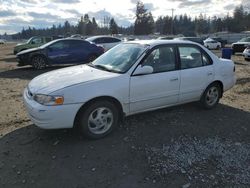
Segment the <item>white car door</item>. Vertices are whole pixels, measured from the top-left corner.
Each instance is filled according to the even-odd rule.
[[[212,82],[214,78],[214,69],[213,67],[211,58],[202,50],[197,46],[192,45],[190,46],[180,46],[178,47],[180,56],[180,68],[181,66],[180,75],[181,79],[180,90],[180,99],[179,99],[181,103],[186,102],[192,101],[199,100],[201,96],[203,91],[205,90],[208,85],[208,84]]]
[[[175,48],[170,46],[160,46],[151,51],[149,55],[144,59],[141,65],[144,66],[149,66],[153,67],[153,71],[151,74],[141,75],[132,75],[130,81],[130,113],[135,113],[152,109],[154,109],[178,103],[180,80],[180,72],[181,71],[177,70],[176,61]]]

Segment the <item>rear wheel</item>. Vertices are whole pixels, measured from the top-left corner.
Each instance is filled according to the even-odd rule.
[[[34,69],[40,70],[46,68],[47,62],[45,57],[38,55],[40,56],[36,56],[32,58],[32,65]]]
[[[210,109],[216,106],[218,103],[219,102],[222,91],[222,89],[219,84],[215,83],[210,85],[209,85],[203,94],[200,101],[203,107],[207,109]]]
[[[107,101],[97,101],[95,102],[90,104],[87,108],[83,108],[78,115],[78,118],[77,125],[81,132],[87,137],[91,139],[98,139],[103,137],[107,135],[112,132],[113,129],[117,126],[119,117],[119,113],[114,103]]]

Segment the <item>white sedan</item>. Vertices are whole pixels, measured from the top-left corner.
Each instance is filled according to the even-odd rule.
[[[115,38],[117,37],[107,36],[92,36],[94,37],[90,37],[86,39],[84,39],[90,42],[92,42],[97,45],[103,47],[105,51],[107,51],[117,45],[122,42],[121,39]]]
[[[208,48],[209,49],[220,49],[221,47],[221,43],[212,39],[211,39],[207,38],[209,39],[204,40],[204,46]]]
[[[250,60],[250,46],[248,47],[243,51],[243,55],[245,59],[246,60]]]
[[[187,41],[169,40],[151,40],[149,41],[136,41],[119,44],[89,64],[76,66],[53,71],[41,75],[33,79],[28,85],[23,94],[24,102],[30,118],[37,126],[46,129],[69,128],[76,127],[80,129],[85,136],[95,139],[100,138],[110,133],[118,124],[121,119],[125,116],[195,101],[199,101],[205,108],[210,109],[216,106],[225,91],[234,86],[236,80],[235,75],[235,66],[232,60],[220,59],[204,47],[196,43]]]

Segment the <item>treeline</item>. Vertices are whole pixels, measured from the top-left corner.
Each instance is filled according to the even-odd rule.
[[[245,11],[243,5],[235,8],[232,16],[228,15],[223,18],[215,17],[208,17],[205,15],[201,14],[193,19],[189,16],[187,14],[175,16],[173,18],[170,16],[162,16],[154,20],[151,12],[147,10],[142,2],[138,0],[136,7],[135,23],[130,26],[126,28],[118,26],[114,18],[108,19],[108,23],[103,25],[98,25],[94,17],[90,18],[88,13],[81,17],[76,25],[72,25],[66,20],[64,24],[54,25],[50,28],[38,29],[29,27],[28,29],[24,29],[20,32],[12,36],[12,38],[17,39],[24,39],[29,38],[33,36],[39,35],[48,36],[59,36],[57,35],[69,36],[75,34],[79,34],[85,36],[105,34],[146,35],[156,33],[167,35],[171,35],[182,34],[185,36],[192,36],[211,33],[224,31],[233,32],[239,32],[243,31],[250,30],[250,13]]]

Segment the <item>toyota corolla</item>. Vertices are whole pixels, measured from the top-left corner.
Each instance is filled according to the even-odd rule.
[[[189,41],[167,40],[152,40],[148,41],[135,41],[120,44],[110,50],[91,63],[57,70],[40,75],[32,80],[24,91],[24,102],[28,113],[31,120],[38,126],[45,129],[70,128],[76,127],[86,136],[93,139],[97,139],[105,136],[111,132],[119,123],[122,118],[134,114],[139,113],[195,101],[199,101],[205,109],[211,109],[217,105],[224,92],[234,86],[236,80],[235,75],[235,66],[233,61],[224,59],[220,59],[210,51],[201,45]]]

